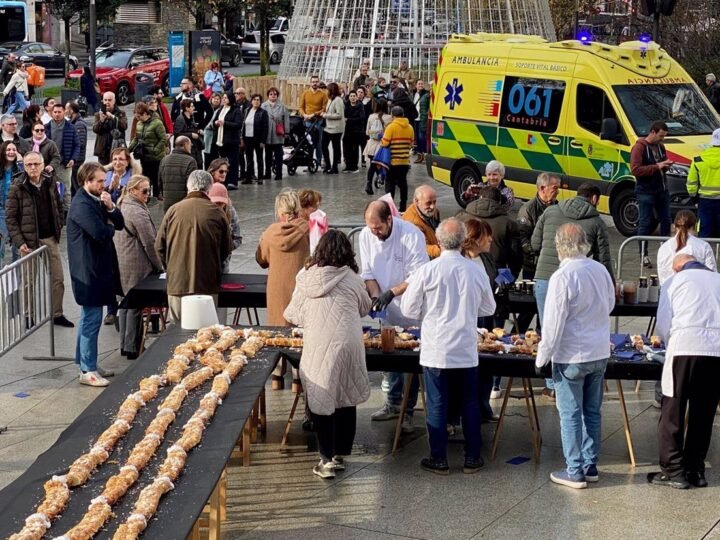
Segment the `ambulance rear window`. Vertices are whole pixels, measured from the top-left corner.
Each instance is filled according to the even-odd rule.
[[[689,84],[644,84],[640,85],[621,85],[613,87],[624,110],[637,136],[646,136],[653,122],[660,120],[665,122],[668,126],[670,136],[710,135],[716,127],[717,122],[715,114],[709,108],[696,86]]]
[[[564,81],[533,78],[527,78],[508,76],[505,80],[502,98],[499,124],[503,127],[524,129],[537,132],[552,133],[556,131],[559,120],[566,86]]]

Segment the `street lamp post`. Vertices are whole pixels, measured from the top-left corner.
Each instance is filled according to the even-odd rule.
[[[578,39],[579,23],[579,0],[575,0],[574,19],[574,32],[573,39]]]
[[[96,70],[95,61],[96,39],[96,0],[90,0],[88,21],[89,27],[89,62],[90,68],[93,78],[95,78]]]

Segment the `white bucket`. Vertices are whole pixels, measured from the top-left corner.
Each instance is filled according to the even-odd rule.
[[[208,295],[191,295],[187,296],[183,296],[181,302],[181,325],[183,329],[195,330],[212,325],[218,324],[218,318],[216,309],[212,297]]]

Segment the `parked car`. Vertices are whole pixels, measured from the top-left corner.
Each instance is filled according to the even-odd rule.
[[[245,36],[242,45],[242,56],[243,62],[248,63],[260,60],[260,36],[259,32],[254,32]],[[287,34],[280,33],[270,34],[269,56],[270,64],[279,64],[282,59],[285,41]]]
[[[279,17],[274,20],[271,26],[270,31],[272,33],[289,33],[289,19],[285,17]]]
[[[14,53],[21,61],[31,63],[45,68],[47,74],[63,74],[65,67],[65,53],[61,52],[53,47],[47,44],[39,42],[25,42],[13,41],[0,44],[0,63],[8,53]],[[71,55],[68,57],[70,70],[75,70],[79,64],[77,57]]]
[[[139,73],[149,73],[153,75],[155,83],[163,88],[165,94],[169,95],[169,62],[167,50],[163,48],[145,47],[114,47],[104,49],[96,54],[96,75],[101,92],[111,91],[115,93],[118,105],[126,105],[134,99],[135,85],[135,76]],[[82,69],[70,72],[70,78],[79,78],[82,74]]]
[[[228,62],[232,67],[236,67],[239,65],[242,56],[241,45],[222,34],[220,34],[221,40],[221,62]]]

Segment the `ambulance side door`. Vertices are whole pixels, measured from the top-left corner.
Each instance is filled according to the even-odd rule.
[[[593,83],[575,80],[571,92],[571,115],[568,119],[568,156],[567,161],[568,173],[567,180],[562,187],[572,195],[583,182],[597,183],[603,195],[609,193],[613,181],[621,175],[625,167],[621,151],[627,147],[627,138],[622,129],[622,125],[615,108],[605,89]],[[603,120],[616,120],[619,132],[618,140],[602,140]]]

